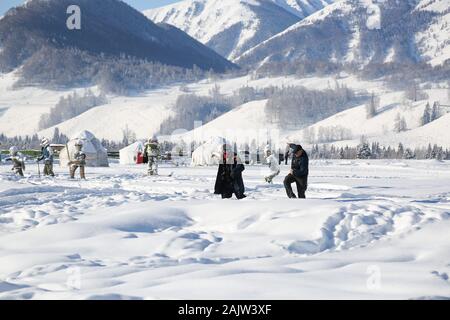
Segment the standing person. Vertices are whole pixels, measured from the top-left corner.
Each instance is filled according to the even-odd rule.
[[[291,144],[290,146],[293,150],[293,156],[292,160],[290,173],[285,177],[284,184],[287,194],[289,198],[297,198],[293,191],[291,184],[295,182],[297,187],[298,194],[298,198],[305,198],[305,193],[307,189],[308,178],[309,172],[309,159],[307,153],[303,149],[301,145],[295,145]]]
[[[145,151],[144,151],[148,159],[148,174],[149,176],[158,175],[158,160],[160,159],[161,153],[161,152],[158,140],[156,137],[151,137],[145,145]]]
[[[264,151],[266,159],[267,164],[269,165],[270,173],[269,175],[265,177],[265,181],[270,184],[274,183],[273,182],[273,179],[280,174],[280,171],[279,160],[273,153],[270,149],[270,145],[267,145]]]
[[[241,199],[246,198],[245,191],[245,187],[242,175],[242,173],[245,169],[245,167],[238,155],[237,153],[234,153],[231,173],[231,177],[233,182],[233,190],[235,195],[237,199]]]
[[[54,177],[55,176],[53,171],[54,153],[52,148],[48,139],[44,138],[41,141],[41,153],[40,157],[37,158],[37,162],[44,161],[44,175],[46,176],[50,176]]]
[[[288,143],[285,150],[284,157],[285,165],[289,164],[288,163],[288,160],[291,153],[291,144]]]
[[[281,149],[280,147],[278,150],[278,164],[281,165],[284,160],[284,154]]]
[[[222,149],[222,158],[219,165],[217,176],[215,184],[215,189],[213,193],[222,195],[222,199],[230,198],[235,194],[237,199],[241,199],[246,198],[245,192],[245,188],[243,180],[242,173],[245,169],[244,165],[236,153],[232,152],[230,146],[224,145]]]
[[[80,169],[80,178],[82,179],[86,179],[85,175],[86,155],[82,149],[84,143],[80,140],[78,140],[75,144],[76,151],[74,155],[74,160],[73,160],[69,162],[70,170],[70,178],[73,179],[75,178],[75,173],[78,168]]]
[[[12,161],[13,163],[13,167],[12,169],[13,173],[22,177],[24,176],[25,164],[24,156],[19,152],[17,147],[16,146],[12,146],[9,151],[10,153],[9,157],[8,157],[4,160],[8,161]]]

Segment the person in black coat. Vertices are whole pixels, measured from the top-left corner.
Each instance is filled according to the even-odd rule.
[[[292,183],[296,183],[298,194],[298,198],[306,198],[305,193],[307,189],[309,170],[309,159],[307,154],[305,150],[299,145],[290,145],[291,149],[293,149],[293,155],[291,165],[291,170],[289,174],[285,177],[284,184],[287,194],[289,198],[297,198],[292,189]]]
[[[225,146],[224,148],[222,159],[219,165],[218,171],[215,184],[215,188],[214,193],[221,195],[223,199],[230,198],[232,197],[233,193],[235,194],[237,199],[241,199],[245,198],[245,188],[242,176],[242,173],[245,169],[245,167],[239,159],[235,152],[231,157],[227,152]]]

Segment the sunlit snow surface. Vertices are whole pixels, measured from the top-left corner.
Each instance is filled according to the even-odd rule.
[[[315,299],[319,298],[350,299],[385,298],[389,299],[450,297],[450,189],[450,162],[429,161],[312,161],[307,200],[286,200],[281,177],[287,173],[289,167],[284,167],[272,186],[262,183],[266,167],[248,166],[244,174],[248,198],[242,201],[221,199],[212,194],[216,168],[199,168],[163,166],[159,177],[145,177],[145,167],[112,165],[109,169],[87,168],[88,181],[69,181],[67,172],[57,166],[55,179],[38,179],[35,165],[27,165],[27,175],[34,174],[23,179],[12,177],[9,166],[0,165],[0,299],[171,299],[175,298],[192,299]]]

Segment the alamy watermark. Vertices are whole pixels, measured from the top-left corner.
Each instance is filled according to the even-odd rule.
[[[67,278],[66,285],[68,289],[73,290],[80,290],[81,288],[81,271],[80,267],[69,267],[66,272],[68,276]]]
[[[69,30],[81,30],[81,10],[79,6],[75,5],[71,5],[67,8],[66,12],[69,16],[66,21],[66,25]]]
[[[366,273],[369,275],[367,279],[366,284],[367,289],[373,291],[382,289],[381,288],[382,283],[381,274],[381,269],[379,266],[375,265],[371,265],[367,267]]]

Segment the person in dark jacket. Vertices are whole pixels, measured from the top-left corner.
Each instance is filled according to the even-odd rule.
[[[292,189],[292,183],[296,183],[298,194],[298,198],[306,198],[305,193],[307,189],[308,178],[309,172],[309,159],[307,154],[305,150],[299,145],[292,145],[291,143],[290,147],[293,151],[293,155],[291,165],[291,170],[289,174],[285,177],[284,184],[287,194],[289,198],[297,198]]]
[[[245,169],[245,167],[240,160],[236,153],[227,152],[227,146],[223,146],[223,151],[222,158],[219,165],[217,176],[215,184],[215,189],[213,193],[221,195],[223,199],[230,198],[232,197],[234,192],[237,199],[241,199],[245,198],[245,188],[242,176],[242,173]]]
[[[288,165],[288,161],[289,157],[292,152],[291,151],[291,144],[287,144],[285,151],[284,156],[285,165]]]

